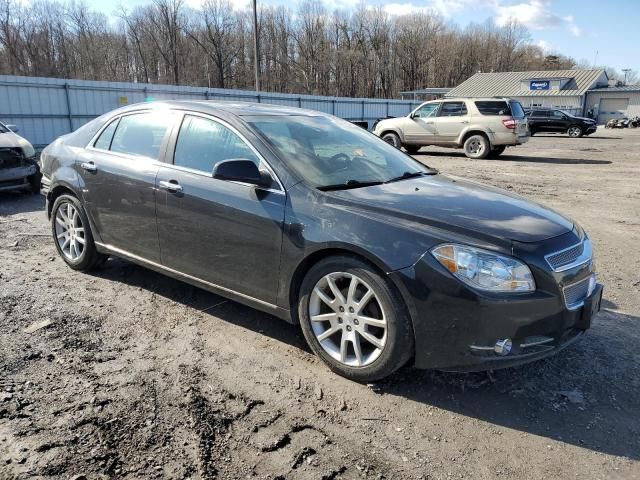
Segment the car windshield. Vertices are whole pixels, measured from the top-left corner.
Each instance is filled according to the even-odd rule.
[[[275,116],[253,117],[247,120],[252,127],[257,130],[295,172],[315,187],[324,188],[343,185],[347,188],[353,188],[391,181],[396,181],[424,174],[431,174],[435,172],[367,131],[344,120],[320,116],[291,116]]]

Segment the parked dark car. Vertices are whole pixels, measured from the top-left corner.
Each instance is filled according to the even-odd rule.
[[[363,129],[331,116],[306,110],[265,105],[183,101],[129,106],[106,114],[47,147],[42,154],[42,193],[46,196],[54,243],[65,262],[73,269],[86,270],[103,264],[109,255],[115,255],[301,325],[311,349],[337,373],[362,382],[384,378],[411,359],[417,367],[456,370],[493,369],[535,360],[555,353],[581,336],[599,308],[603,287],[595,282],[590,239],[579,225],[555,212],[505,191],[436,172]]]
[[[18,128],[14,125],[6,125],[0,122],[0,191],[28,189],[38,193],[40,186],[40,175],[37,163],[36,153],[33,147],[28,141],[17,134]]]
[[[583,117],[578,117],[558,109],[535,109],[527,112],[528,125],[531,135],[542,132],[561,133],[565,133],[571,137],[577,138],[585,135],[589,135],[597,130],[597,125],[595,120]]]

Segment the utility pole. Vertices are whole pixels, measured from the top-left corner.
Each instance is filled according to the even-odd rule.
[[[257,10],[257,0],[253,0],[253,18],[254,26],[253,24],[254,42],[254,61],[255,83],[255,90],[260,92],[259,64],[258,63],[259,59],[258,48],[258,33]]]
[[[623,85],[626,86],[627,82],[627,77],[628,73],[632,70],[629,68],[625,68],[627,69],[622,69],[622,71],[624,74],[624,81]]]

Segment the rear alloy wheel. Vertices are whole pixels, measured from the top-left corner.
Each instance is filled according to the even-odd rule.
[[[55,200],[52,210],[51,219],[52,232],[56,247],[63,260],[72,268],[78,270],[87,270],[101,265],[107,260],[108,256],[101,254],[96,250],[88,220],[81,204],[75,197],[68,195],[62,195]]]
[[[487,157],[491,150],[491,148],[488,140],[485,136],[478,134],[469,137],[464,143],[464,148],[465,154],[468,158],[477,159],[483,159]]]
[[[388,132],[384,134],[381,138],[388,143],[397,148],[400,149],[402,145],[399,137],[396,133],[390,132]]]
[[[320,262],[311,269],[303,281],[298,311],[304,335],[312,349],[333,371],[353,380],[367,382],[378,380],[394,372],[407,361],[413,351],[413,333],[404,306],[391,286],[372,267],[356,258],[346,257],[331,257]]]
[[[579,138],[583,136],[583,132],[581,128],[578,126],[571,126],[567,131],[567,133],[570,137],[575,138]]]

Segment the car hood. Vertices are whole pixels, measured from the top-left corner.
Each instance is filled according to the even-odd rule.
[[[401,218],[442,228],[453,228],[459,231],[474,232],[503,240],[511,240],[521,242],[536,242],[564,234],[573,229],[573,224],[570,220],[547,208],[500,189],[455,177],[437,175],[422,177],[375,186],[330,192],[345,200],[350,200],[388,214],[395,218]]]
[[[22,148],[24,155],[28,158],[32,157],[36,153],[33,147],[27,140],[12,132],[7,132],[5,133],[0,133],[0,148]]]

